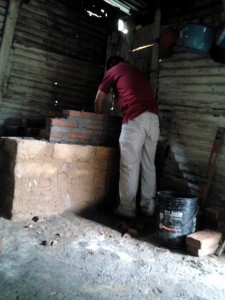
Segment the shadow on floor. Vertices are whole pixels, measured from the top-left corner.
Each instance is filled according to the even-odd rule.
[[[104,226],[108,227],[121,233],[121,238],[134,238],[137,240],[147,242],[153,245],[153,246],[161,248],[166,250],[167,248],[160,244],[159,240],[157,236],[157,224],[156,217],[151,217],[145,216],[137,212],[135,219],[131,219],[123,217],[118,216],[112,213],[112,211],[101,205],[100,206],[83,211],[79,216],[86,219],[93,221]],[[180,249],[168,249],[172,252],[180,253],[184,254],[186,250]],[[128,226],[130,230],[130,233],[127,229]],[[128,235],[125,234],[129,233]]]

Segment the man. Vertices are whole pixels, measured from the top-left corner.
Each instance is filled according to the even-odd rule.
[[[106,95],[112,87],[119,105],[123,118],[123,123],[119,141],[120,147],[120,170],[119,189],[120,203],[116,211],[117,214],[129,217],[135,217],[136,207],[136,197],[139,181],[139,172],[141,175],[141,181],[140,208],[142,213],[149,216],[154,215],[155,209],[156,181],[155,166],[154,162],[157,143],[159,136],[159,124],[157,103],[155,101],[150,83],[148,79],[142,71],[126,62],[121,56],[113,56],[107,60],[107,70],[102,82],[99,86],[95,101],[95,109],[96,113],[102,113],[103,101]]]

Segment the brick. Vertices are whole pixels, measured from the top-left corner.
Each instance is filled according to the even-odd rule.
[[[186,250],[193,255],[200,257],[206,256],[209,255],[214,254],[217,249],[218,249],[219,245],[220,244],[214,244],[216,245],[212,245],[202,249],[200,249],[193,247],[187,245]]]
[[[98,114],[90,112],[77,111],[71,110],[64,110],[62,115],[67,116],[67,119],[60,118],[49,118],[46,123],[45,131],[42,132],[40,136],[44,138],[48,139],[52,142],[59,142],[76,144],[84,144],[104,146],[118,146],[119,135],[121,130],[121,122],[122,118],[118,118],[112,117],[106,114]]]
[[[94,118],[95,113],[87,112],[78,111],[70,110],[63,110],[63,116],[73,117],[82,118]]]
[[[77,123],[74,121],[64,119],[60,118],[62,119],[53,118],[55,119],[47,119],[47,121],[46,119],[47,125],[54,126],[62,127],[75,128],[77,127]]]
[[[186,245],[200,249],[206,248],[219,243],[222,235],[222,233],[214,230],[206,229],[201,231],[195,232],[191,234],[186,237]]]
[[[64,133],[63,131],[51,131],[50,136],[50,138],[63,139],[65,134]]]
[[[66,133],[65,137],[70,140],[76,139],[81,141],[85,141],[87,142],[91,140],[91,138],[89,134],[85,133],[79,133],[71,132],[67,134]]]
[[[89,124],[84,127],[84,128],[96,131],[103,131],[104,130],[104,126],[103,125]]]

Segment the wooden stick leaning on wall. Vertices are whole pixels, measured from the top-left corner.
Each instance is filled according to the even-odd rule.
[[[6,17],[4,25],[4,30],[1,43],[0,54],[0,109],[1,111],[2,101],[2,92],[4,88],[5,82],[5,78],[8,72],[7,71],[10,53],[10,52],[12,45],[16,26],[19,14],[20,7],[22,2],[22,0],[10,0]]]
[[[160,5],[158,2],[157,9],[155,15],[153,33],[153,43],[151,59],[151,63],[150,78],[153,90],[154,96],[156,98],[158,80],[159,64],[159,43],[155,41],[159,38],[160,34],[161,20],[161,14]]]

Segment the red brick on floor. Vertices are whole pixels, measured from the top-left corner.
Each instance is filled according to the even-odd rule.
[[[222,236],[222,233],[214,230],[206,229],[201,231],[200,231],[189,234],[186,238],[186,245],[197,248],[198,249],[208,248],[209,247],[215,245],[219,243]]]

